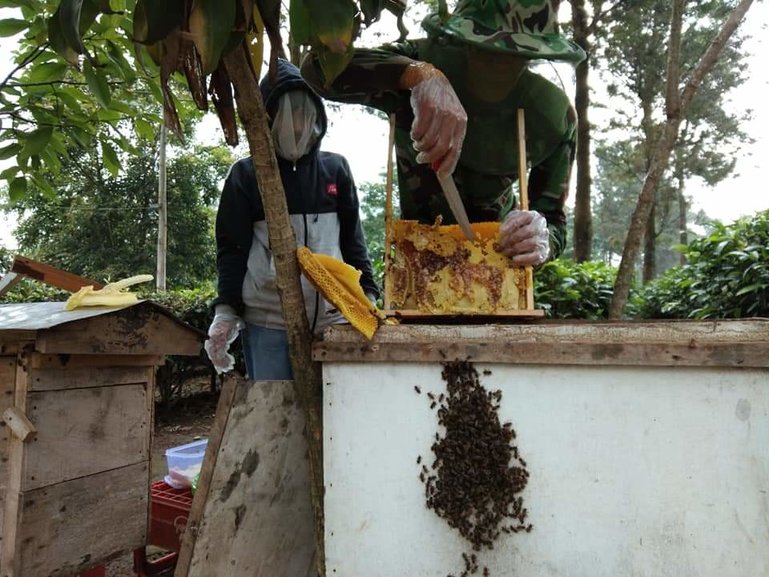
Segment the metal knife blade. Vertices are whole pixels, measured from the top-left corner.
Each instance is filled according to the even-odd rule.
[[[475,234],[472,228],[466,211],[453,178],[450,174],[443,176],[436,172],[437,177],[453,215],[468,240],[475,241]]]

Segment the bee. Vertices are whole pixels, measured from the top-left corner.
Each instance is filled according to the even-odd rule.
[[[414,389],[417,394],[421,394],[421,389],[420,387],[415,385],[414,388]]]

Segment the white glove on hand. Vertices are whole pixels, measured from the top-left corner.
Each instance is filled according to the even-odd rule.
[[[522,266],[531,265],[536,266],[545,262],[550,255],[549,234],[545,217],[537,211],[528,211],[512,210],[505,218],[500,227],[500,252],[511,258],[514,265]]]
[[[426,63],[415,63],[409,67],[409,73],[402,81],[406,87],[411,89],[410,101],[414,114],[411,132],[414,148],[418,151],[417,162],[432,164],[441,175],[448,175],[454,172],[461,152],[467,124],[467,115],[453,88],[443,73]]]
[[[221,374],[232,370],[235,361],[234,356],[228,353],[229,346],[237,337],[239,333],[245,326],[244,321],[237,316],[231,307],[224,305],[217,305],[215,316],[208,330],[208,338],[204,344],[204,348],[217,373]]]

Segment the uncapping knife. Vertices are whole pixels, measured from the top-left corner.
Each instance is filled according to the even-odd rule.
[[[437,172],[436,175],[454,217],[468,240],[475,241],[475,234],[472,228],[466,211],[453,178],[450,174],[444,176]]]

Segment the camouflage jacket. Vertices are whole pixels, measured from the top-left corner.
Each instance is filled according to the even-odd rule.
[[[311,54],[302,67],[303,76],[321,96],[335,101],[367,105],[395,115],[395,139],[401,218],[432,224],[438,214],[443,215],[444,223],[452,223],[453,219],[434,173],[427,164],[418,164],[409,134],[413,116],[408,91],[398,89],[399,79],[406,66],[415,60],[429,62],[438,68],[447,76],[464,107],[468,117],[467,133],[454,177],[471,221],[475,222],[500,220],[517,204],[512,184],[518,180],[517,109],[525,109],[527,155],[530,171],[528,184],[530,209],[544,213],[550,232],[552,257],[559,255],[566,245],[566,230],[564,209],[576,144],[576,115],[565,93],[555,85],[525,68],[512,92],[494,103],[477,97],[468,88],[465,45],[442,37],[438,40],[425,39],[387,45],[374,49],[357,49],[350,64],[331,86],[326,86],[319,66]]]

